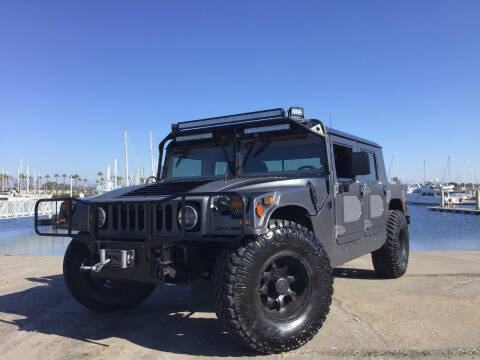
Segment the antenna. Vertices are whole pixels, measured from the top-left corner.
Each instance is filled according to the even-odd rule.
[[[124,134],[125,152],[125,159],[126,177],[126,185],[128,188],[129,184],[129,179],[128,162],[128,151],[127,136],[127,132],[125,129]]]
[[[153,151],[152,140],[152,131],[150,130],[149,132],[150,148],[151,167],[151,172],[152,176],[155,176],[154,165]]]

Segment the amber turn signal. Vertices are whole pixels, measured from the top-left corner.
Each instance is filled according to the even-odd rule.
[[[273,196],[271,196],[264,198],[264,200],[265,204],[270,205],[272,205],[274,201],[273,198]]]
[[[256,207],[256,212],[257,216],[261,217],[263,215],[264,211],[263,205],[260,203],[258,203]]]

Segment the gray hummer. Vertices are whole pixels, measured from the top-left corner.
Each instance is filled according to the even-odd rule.
[[[80,303],[95,311],[115,311],[134,307],[147,298],[157,284],[191,282],[206,278],[213,287],[217,316],[228,333],[247,346],[261,353],[281,352],[297,348],[311,339],[323,324],[330,307],[333,290],[332,268],[371,252],[375,271],[380,277],[397,278],[406,272],[409,254],[409,240],[406,192],[403,186],[388,183],[381,148],[377,143],[325,127],[320,120],[304,118],[303,108],[290,108],[287,115],[283,108],[177,123],[159,146],[160,156],[157,176],[148,180],[147,184],[119,189],[94,197],[82,199],[67,198],[40,200],[59,202],[58,219],[53,228],[44,229],[35,215],[35,229],[39,235],[72,237],[65,255],[63,268],[66,285]]]

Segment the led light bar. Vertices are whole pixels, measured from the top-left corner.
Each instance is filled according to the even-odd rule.
[[[304,109],[300,107],[290,107],[288,111],[288,116],[291,117],[295,117],[304,118]]]
[[[197,134],[181,136],[177,136],[175,139],[177,142],[184,141],[199,140],[212,138],[214,134],[210,133],[203,133],[201,134]]]
[[[249,128],[244,129],[244,134],[248,134],[264,132],[278,131],[282,130],[286,130],[290,129],[290,124],[286,123],[288,124],[283,124],[268,126],[261,127]]]
[[[223,125],[236,123],[275,118],[281,118],[285,117],[285,111],[280,108],[275,109],[245,113],[234,115],[202,119],[192,121],[180,122],[176,125],[178,130],[183,130],[192,128],[207,127],[219,125]]]

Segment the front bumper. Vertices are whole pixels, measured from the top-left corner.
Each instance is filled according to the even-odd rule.
[[[42,199],[35,204],[35,232],[41,236],[70,237],[84,243],[88,246],[93,265],[100,258],[101,250],[120,250],[135,251],[135,264],[126,268],[106,264],[99,272],[91,272],[93,276],[159,283],[165,282],[166,275],[174,275],[173,265],[175,248],[179,242],[200,241],[218,241],[229,242],[242,240],[248,231],[247,210],[248,200],[237,192],[205,192],[203,193],[183,193],[156,200],[136,200],[101,202],[85,201],[80,199],[70,198]],[[243,212],[241,218],[230,219],[235,226],[219,225],[220,216],[210,209],[213,196],[219,195],[238,196],[243,200]],[[194,201],[202,204],[200,227],[193,231],[187,231],[177,220],[177,214],[186,204]],[[58,212],[54,217],[58,219],[64,219],[61,223],[57,222],[52,225],[42,225],[38,215],[38,210],[40,203],[54,200],[59,203],[66,201],[68,205],[61,216]],[[105,209],[107,214],[105,225],[99,228],[98,207]]]

